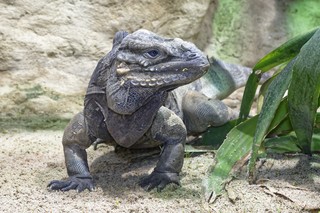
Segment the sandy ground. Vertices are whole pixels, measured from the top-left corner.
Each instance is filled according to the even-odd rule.
[[[150,173],[156,164],[158,155],[150,152],[135,152],[127,150],[115,151],[114,147],[101,144],[96,151],[91,147],[87,149],[90,168],[96,184],[96,192],[85,191],[79,194],[74,191],[66,192],[52,192],[47,189],[47,185],[51,180],[64,178],[67,176],[65,167],[61,141],[63,130],[39,130],[35,131],[9,127],[0,130],[0,136],[1,149],[0,156],[0,212],[138,212],[183,212],[187,213],[204,212],[289,212],[320,212],[320,156],[309,157],[302,155],[280,155],[270,156],[257,162],[258,174],[258,183],[250,186],[246,180],[246,166],[242,168],[226,186],[226,190],[224,194],[216,199],[215,203],[207,203],[203,195],[203,183],[209,167],[213,163],[214,153],[193,154],[187,153],[181,176],[181,187],[169,186],[160,193],[155,190],[147,192],[140,188],[137,183],[141,178]],[[225,101],[231,108],[239,108],[241,95],[234,93]]]
[[[226,192],[213,203],[209,204],[205,201],[202,195],[202,182],[208,168],[212,164],[213,154],[189,155],[185,158],[185,162],[182,174],[181,187],[170,186],[160,193],[154,191],[146,192],[137,185],[139,179],[149,173],[157,162],[157,155],[150,156],[126,151],[115,153],[114,148],[103,144],[95,152],[91,146],[88,150],[89,164],[97,186],[96,191],[92,192],[87,191],[80,193],[72,192],[49,192],[46,186],[50,180],[66,177],[66,173],[61,143],[62,131],[51,131],[47,130],[35,131],[10,131],[0,134],[1,150],[0,156],[1,160],[0,165],[1,176],[0,181],[0,212],[150,212],[298,212],[318,212],[320,208],[320,156],[315,156],[310,159],[304,155],[274,156],[259,162],[258,185],[249,185],[245,179],[245,172],[240,172],[226,187]]]

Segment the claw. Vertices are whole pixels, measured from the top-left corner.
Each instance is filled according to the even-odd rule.
[[[98,149],[98,145],[104,143],[106,143],[106,141],[102,139],[98,138],[93,142],[92,146],[93,144],[93,149],[96,150]]]
[[[72,189],[76,189],[78,185],[78,183],[69,181],[67,182],[70,184],[65,187],[59,190],[64,191],[68,191]]]
[[[180,183],[178,173],[162,173],[154,171],[149,175],[149,176],[141,180],[139,185],[147,191],[151,191],[152,189],[157,188],[158,193],[159,192],[165,188],[168,184],[173,183],[179,186],[180,186]]]
[[[77,192],[81,192],[88,188],[89,191],[93,191],[94,190],[94,186],[92,177],[79,177],[74,176],[70,177],[66,180],[54,180],[49,183],[47,187],[50,189],[48,190],[58,190],[63,191],[76,190]]]

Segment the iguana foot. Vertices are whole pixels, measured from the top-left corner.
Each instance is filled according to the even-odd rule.
[[[173,183],[179,186],[180,186],[180,179],[178,173],[172,173],[166,172],[164,173],[153,171],[148,177],[144,178],[141,180],[139,185],[147,191],[149,191],[155,188],[157,188],[157,191],[160,191],[164,189],[168,184]]]
[[[81,192],[88,188],[89,191],[93,191],[94,189],[94,185],[92,177],[88,176],[84,177],[78,176],[72,176],[64,180],[54,180],[49,183],[47,187],[51,190],[57,190],[64,191],[68,191],[73,189],[77,191],[77,192]]]

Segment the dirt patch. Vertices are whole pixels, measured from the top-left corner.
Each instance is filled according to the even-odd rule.
[[[88,150],[89,163],[97,186],[95,193],[86,191],[82,193],[70,192],[51,192],[47,190],[46,186],[50,180],[66,177],[66,173],[61,143],[62,131],[12,131],[0,134],[1,148],[0,158],[2,159],[0,163],[1,174],[0,179],[0,212],[15,212],[19,210],[23,212],[154,212],[287,212],[306,212],[320,210],[320,156],[309,158],[303,155],[285,156],[273,156],[258,163],[259,167],[258,185],[249,185],[245,179],[245,172],[241,172],[227,186],[227,191],[212,204],[207,204],[202,196],[202,182],[208,168],[212,163],[214,154],[188,155],[185,159],[181,181],[182,187],[169,186],[161,193],[154,191],[146,192],[139,187],[137,183],[140,178],[150,173],[157,161],[157,156],[143,155],[139,153],[125,152],[115,153],[113,147],[102,145],[95,152],[91,146]]]

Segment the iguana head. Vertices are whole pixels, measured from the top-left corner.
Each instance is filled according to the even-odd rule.
[[[161,37],[156,34],[146,30],[140,30],[128,35],[121,41],[116,58],[116,75],[121,85],[124,85],[134,87],[153,88],[161,90],[168,90],[192,82],[206,73],[209,65],[208,61],[204,54],[193,44],[182,40],[178,38],[170,39]]]
[[[115,34],[112,50],[104,57],[100,61],[97,66],[88,87],[96,88],[94,87],[105,88],[108,108],[119,114],[131,114],[144,105],[148,104],[153,97],[158,96],[158,98],[165,96],[167,91],[171,90],[179,86],[187,84],[199,78],[207,72],[209,66],[209,62],[202,52],[193,44],[177,38],[173,39],[164,38],[146,30],[139,30],[130,34],[121,30]]]

